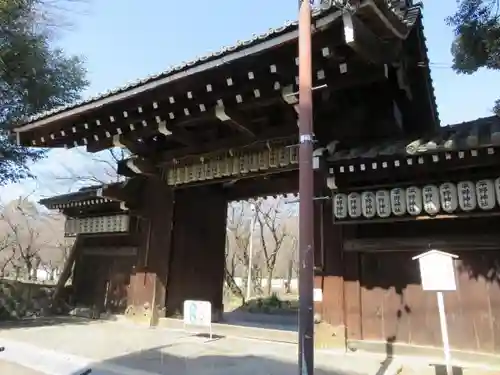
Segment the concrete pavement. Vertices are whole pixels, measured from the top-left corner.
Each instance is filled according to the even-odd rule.
[[[4,375],[46,375],[46,374],[14,363],[0,360],[0,374]]]
[[[49,375],[78,375],[87,368],[92,368],[92,375],[199,375],[253,375],[257,373],[276,375],[289,375],[297,372],[296,358],[297,345],[244,339],[229,337],[219,337],[212,340],[179,330],[151,329],[113,322],[90,321],[85,324],[70,324],[12,329],[2,329],[0,336],[0,346],[5,346],[6,350],[0,354],[0,360],[7,360]],[[331,353],[317,353],[316,358],[317,375],[376,375],[380,365],[379,360],[374,358],[362,361],[357,361],[342,355]]]
[[[6,350],[0,353],[0,375],[80,375],[84,370],[92,368],[92,375],[234,375],[253,375],[257,373],[273,375],[287,375],[296,373],[297,344],[267,341],[263,339],[247,339],[229,334],[210,340],[182,330],[139,327],[123,322],[118,322],[57,319],[47,325],[42,321],[11,328],[0,325],[0,346],[5,346]],[[348,354],[330,351],[317,351],[315,357],[316,375],[388,375],[398,373],[416,375],[440,375],[428,364],[434,362],[427,358],[398,358],[386,365],[381,357],[362,353]],[[491,372],[477,368],[466,368],[461,375],[498,374],[499,370]],[[16,367],[8,362],[24,366]]]

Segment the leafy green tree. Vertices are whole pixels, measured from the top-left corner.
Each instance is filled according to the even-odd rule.
[[[16,124],[24,121],[31,115],[73,102],[80,98],[80,93],[87,85],[82,59],[75,56],[66,56],[61,49],[53,48],[54,26],[47,10],[52,5],[42,0],[0,0],[0,185],[16,182],[24,178],[33,177],[29,169],[30,163],[42,159],[46,154],[46,150],[34,149],[17,146],[14,141],[8,134],[8,129]]]
[[[452,47],[453,61],[453,67],[457,72],[465,74],[471,74],[482,68],[500,70],[500,4],[499,0],[459,0],[456,13],[448,19],[449,24],[454,27],[455,37]],[[494,111],[500,116],[500,99],[495,102]]]

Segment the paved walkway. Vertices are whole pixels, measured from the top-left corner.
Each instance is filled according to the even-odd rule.
[[[10,362],[0,360],[0,374],[4,375],[46,375],[46,374],[26,367]]]
[[[0,375],[81,375],[86,369],[92,369],[91,375],[246,375],[262,374],[271,375],[288,375],[297,373],[297,345],[239,338],[230,335],[210,340],[182,330],[139,327],[122,322],[59,320],[46,324],[42,321],[14,327],[0,326],[0,346],[5,346],[5,351],[0,352]],[[316,375],[389,375],[398,373],[402,363],[404,367],[402,375],[430,375],[441,374],[428,365],[429,359],[418,358],[394,360],[386,369],[381,358],[360,353],[348,355],[333,352],[319,351],[315,355]],[[464,371],[463,375],[498,374],[500,371],[488,372],[470,368]]]
[[[8,329],[2,329],[0,336],[0,346],[5,346],[6,350],[0,354],[0,360],[7,360],[49,375],[80,375],[85,369],[92,368],[92,375],[234,375],[253,375],[257,373],[269,375],[289,375],[297,372],[296,357],[297,345],[225,337],[211,340],[181,331],[160,329],[151,329],[120,323],[95,321],[84,324],[68,324],[49,326]],[[375,359],[357,361],[345,356],[319,352],[316,356],[316,375],[376,375],[380,365],[379,360]],[[14,372],[4,372],[10,375],[19,375]]]

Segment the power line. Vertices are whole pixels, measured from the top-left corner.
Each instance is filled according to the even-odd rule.
[[[453,67],[451,64],[443,63],[430,62],[426,64],[425,62],[418,62],[417,65],[419,67],[425,67],[443,69],[453,69]]]

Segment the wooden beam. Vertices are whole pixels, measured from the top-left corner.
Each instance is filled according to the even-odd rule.
[[[141,203],[143,196],[141,192],[145,181],[147,181],[147,177],[143,175],[135,175],[121,183],[116,183],[103,186],[99,192],[100,196],[120,202],[119,209],[123,211],[125,208],[130,212],[137,214],[138,210],[141,206]]]
[[[98,152],[111,147],[123,147],[129,149],[134,154],[142,154],[146,152],[145,145],[139,139],[147,137],[159,133],[166,137],[170,137],[175,140],[187,146],[195,147],[199,144],[194,135],[191,133],[180,127],[174,126],[168,126],[166,121],[159,121],[156,126],[149,126],[140,131],[129,132],[126,134],[117,134],[94,141],[89,143],[86,148],[88,152]],[[129,137],[133,135],[137,137],[134,141]]]
[[[410,216],[412,215],[398,217],[394,216],[386,218],[376,218],[370,219],[364,218],[358,219],[336,220],[334,224],[337,225],[354,225],[367,224],[386,223],[411,222],[423,221],[438,220],[453,220],[460,219],[483,218],[500,217],[500,212],[496,211],[483,211],[481,212],[473,212],[469,213],[459,212],[455,214],[440,214],[433,216],[428,215]]]
[[[399,129],[402,130],[404,129],[403,119],[403,115],[401,110],[397,102],[398,101],[393,100],[393,116],[396,124]]]
[[[171,136],[173,139],[178,141],[186,146],[195,147],[199,146],[200,143],[196,140],[194,134],[188,131],[181,127],[177,126],[173,126],[170,128],[171,132]]]
[[[416,251],[420,252],[427,248],[431,247],[446,251],[469,250],[497,250],[500,245],[500,235],[471,234],[467,236],[452,235],[434,236],[409,237],[401,238],[395,237],[383,238],[347,239],[344,243],[343,251],[368,251],[385,252],[408,251]]]
[[[295,60],[297,52],[294,43],[285,43],[280,45],[278,50],[267,50],[259,56],[257,65],[251,62],[243,64],[242,69],[247,69],[248,81],[233,77],[227,77],[227,69],[218,69],[191,77],[196,83],[185,92],[185,84],[169,86],[169,90],[158,90],[135,92],[135,99],[110,103],[105,99],[106,104],[102,107],[93,105],[85,119],[89,127],[84,127],[84,123],[73,121],[62,123],[59,114],[55,125],[63,127],[54,133],[56,138],[50,138],[52,125],[43,127],[48,134],[42,143],[39,131],[26,133],[34,125],[27,125],[20,135],[20,143],[29,146],[35,141],[37,147],[73,147],[85,145],[81,139],[86,138],[89,145],[96,141],[106,140],[105,131],[109,132],[113,135],[117,126],[126,134],[131,124],[137,127],[131,132],[142,132],[140,123],[145,119],[151,121],[156,116],[176,114],[175,121],[196,121],[205,114],[213,117],[213,113],[203,112],[200,108],[217,100],[233,101],[236,95],[242,95],[245,103],[254,96],[254,89],[260,91],[261,99],[273,92],[276,84],[286,85],[294,82],[297,71]],[[332,57],[331,51],[342,42],[340,35],[324,32],[318,32],[313,39],[313,69],[315,73],[323,69],[324,63]],[[229,78],[234,78],[235,84],[230,86],[225,82]],[[108,138],[102,150],[112,146]],[[326,24],[319,22],[317,31],[323,29]],[[185,109],[192,115],[186,116],[180,113]],[[52,122],[49,118],[41,120],[48,125]],[[102,124],[98,127],[94,126],[97,119]],[[94,134],[98,134],[99,140],[93,138]],[[337,13],[330,17],[339,17]],[[133,138],[142,138],[141,134]],[[278,51],[279,59],[275,59]],[[208,91],[207,86],[212,87]]]
[[[87,152],[95,153],[109,148],[116,147],[125,148],[129,150],[132,154],[141,154],[145,151],[145,146],[139,137],[137,133],[129,132],[125,134],[121,134],[109,135],[109,137],[102,137],[97,141],[89,142],[86,146]],[[151,134],[158,130],[150,130]]]
[[[113,147],[125,148],[133,154],[140,154],[143,149],[143,145],[137,140],[133,140],[123,135],[116,134],[112,138],[112,143]],[[98,143],[94,143],[87,146],[87,152],[95,152],[101,147],[96,147]]]
[[[159,163],[164,165],[170,163],[174,159],[186,156],[192,156],[220,152],[228,149],[229,148],[235,148],[245,146],[249,144],[248,136],[244,135],[240,135],[235,137],[225,138],[209,143],[203,144],[196,148],[189,147],[163,152],[158,158]],[[272,128],[256,135],[258,139],[271,141],[277,139],[283,139],[297,135],[297,128],[289,126],[281,126],[279,127]]]
[[[127,168],[133,172],[138,175],[157,176],[159,171],[150,161],[144,158],[140,157],[132,157],[124,161]]]
[[[393,61],[396,56],[397,50],[394,45],[382,41],[358,18],[348,12],[344,12],[342,17],[344,28],[344,35],[345,43],[365,59],[373,63],[388,63]],[[396,42],[400,44],[402,42]]]
[[[256,178],[234,180],[234,184],[228,184],[224,189],[226,197],[229,201],[246,199],[258,196],[264,196],[285,194],[298,192],[298,170],[285,170],[278,173],[263,175]]]
[[[226,109],[223,105],[217,105],[215,109],[215,114],[218,119],[232,127],[234,129],[246,135],[250,138],[255,138],[254,132],[250,130],[246,120],[239,114],[235,111]]]
[[[232,185],[236,181],[243,181],[247,180],[250,184],[255,183],[255,179],[263,178],[267,176],[271,176],[283,174],[292,171],[298,170],[298,164],[294,164],[283,167],[280,167],[264,171],[250,172],[246,174],[242,174],[237,176],[221,177],[216,177],[216,178],[188,183],[183,183],[176,185],[170,185],[170,187],[178,190],[196,187],[214,185],[222,185],[227,187]],[[285,192],[277,193],[273,192],[268,194],[262,194],[264,195],[281,194]],[[275,185],[271,184],[271,189],[277,189]],[[257,187],[260,187],[260,184],[257,184]],[[261,195],[260,192],[255,195]]]
[[[152,124],[158,116],[161,121],[166,119],[170,127],[175,126],[180,128],[185,124],[195,121],[202,121],[208,118],[213,120],[213,113],[205,108],[206,103],[211,103],[218,100],[233,102],[235,97],[241,96],[243,101],[238,108],[259,106],[271,100],[276,100],[276,84],[291,84],[295,81],[296,69],[293,54],[295,49],[290,49],[289,63],[278,64],[279,77],[275,71],[269,70],[263,74],[257,74],[247,82],[230,86],[221,83],[220,77],[214,77],[211,81],[201,80],[196,90],[189,92],[191,96],[187,99],[186,93],[165,94],[164,92],[146,96],[137,107],[128,107],[122,108],[114,113],[98,114],[85,124],[80,123],[63,129],[64,135],[55,134],[55,138],[48,134],[41,139],[42,135],[31,137],[36,140],[38,146],[53,147],[60,144],[62,148],[66,143],[68,147],[80,146],[102,141],[101,150],[112,146],[109,139],[119,127],[124,135],[130,132],[137,133],[136,138],[141,138],[143,132],[149,132],[156,127]],[[314,70],[322,69],[326,57],[321,56],[321,48],[332,43],[325,37],[319,36],[315,60],[317,65]],[[259,60],[259,73],[265,67],[276,69],[275,61]],[[174,135],[188,139],[181,132],[170,129]],[[143,121],[147,121],[147,126],[143,125]],[[82,142],[84,138],[88,139],[86,143]],[[255,73],[250,69],[248,73]],[[100,125],[96,127],[96,120]],[[209,91],[206,86],[212,87]]]

